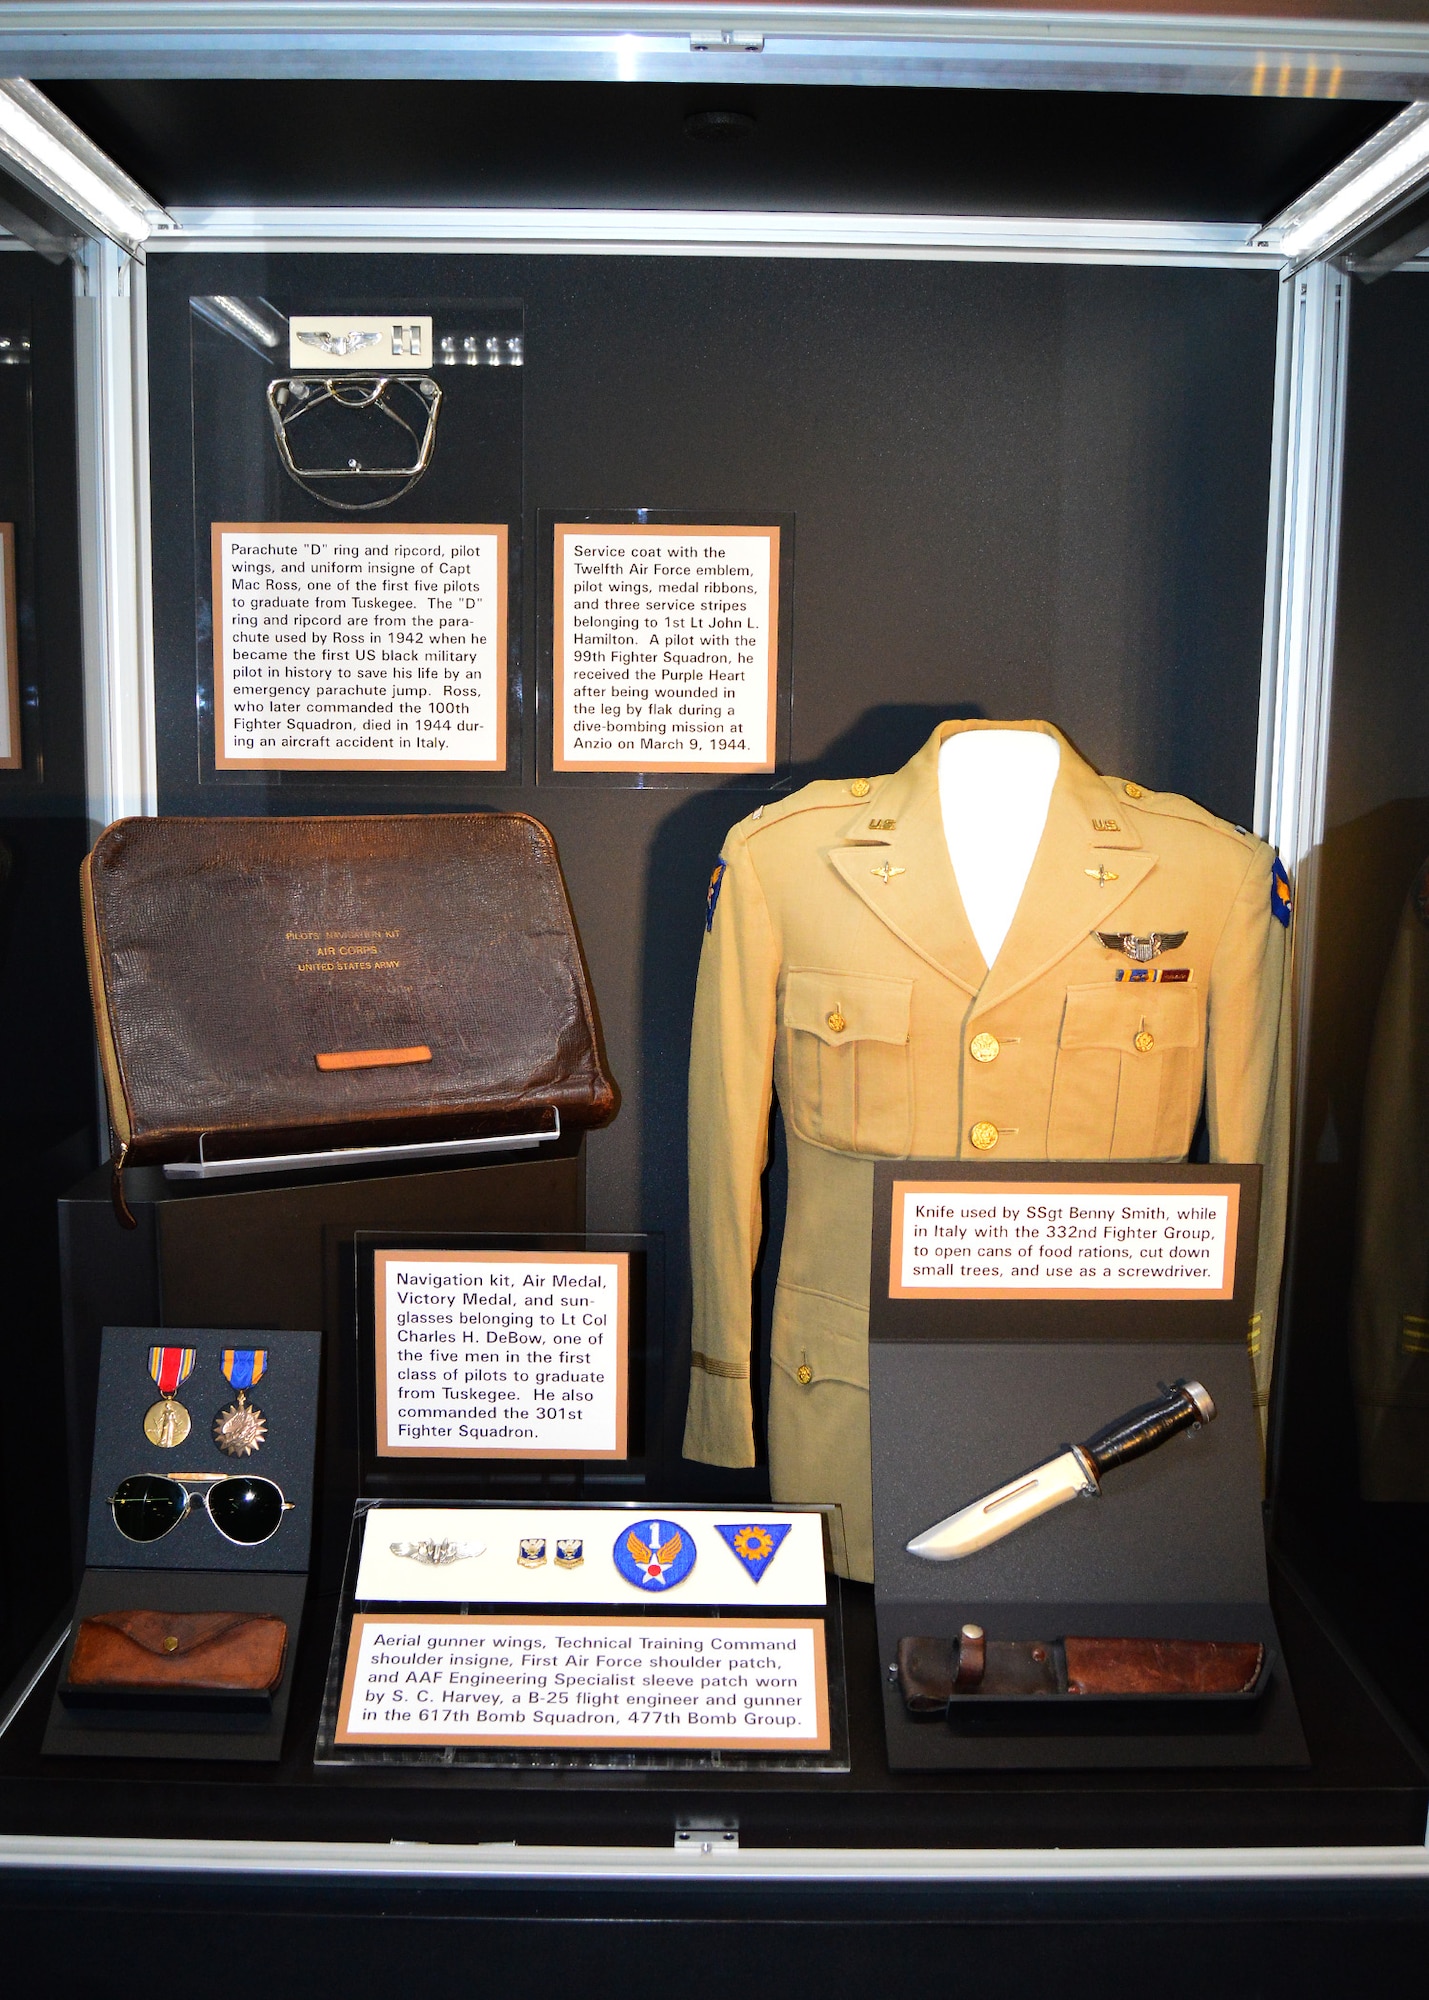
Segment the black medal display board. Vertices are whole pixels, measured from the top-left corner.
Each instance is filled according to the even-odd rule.
[[[1135,1696],[1089,1700],[1054,1694],[1010,1702],[961,1694],[943,1715],[910,1715],[891,1675],[884,1693],[890,1764],[909,1769],[1305,1764],[1308,1758],[1270,1602],[1261,1514],[1261,1446],[1245,1337],[1253,1299],[1259,1171],[1256,1167],[918,1162],[877,1166],[869,1343],[877,1591],[880,1655],[891,1671],[905,1637],[956,1638],[965,1622],[983,1627],[988,1643],[1094,1637],[1260,1642],[1266,1655],[1254,1699]],[[993,1209],[999,1186],[1089,1187],[1083,1211],[1154,1207],[1136,1188],[1237,1186],[1240,1207],[1231,1298],[913,1299],[889,1296],[895,1184],[956,1182],[985,1190]],[[1214,1420],[1107,1474],[1097,1496],[1072,1500],[964,1556],[934,1562],[908,1552],[909,1539],[1005,1487],[1183,1379],[1202,1383],[1215,1404]]]
[[[87,1561],[61,1660],[44,1750],[56,1755],[275,1760],[279,1757],[296,1668],[312,1541],[321,1334],[194,1328],[110,1327],[103,1334],[89,1502]],[[108,1693],[68,1687],[70,1664],[84,1619],[101,1613],[138,1612],[267,1614],[281,1618],[288,1631],[282,1676],[271,1696],[175,1695]],[[245,1546],[220,1533],[203,1502],[212,1482],[232,1476],[266,1478],[279,1488],[285,1507],[277,1531],[264,1542]],[[125,1480],[137,1475],[184,1476],[191,1505],[174,1528],[157,1540],[140,1543],[120,1533],[110,1501]],[[216,1427],[237,1402],[237,1391],[224,1372],[225,1350],[263,1352],[262,1374],[242,1393],[264,1424],[249,1452],[221,1450]],[[153,1349],[194,1350],[189,1373],[163,1396],[150,1364]],[[239,1358],[232,1371],[243,1381],[256,1371]],[[161,1418],[166,1404],[178,1405],[167,1431]]]

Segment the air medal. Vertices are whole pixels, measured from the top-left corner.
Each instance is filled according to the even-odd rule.
[[[266,1436],[267,1424],[262,1411],[247,1401],[246,1391],[255,1386],[266,1370],[268,1351],[260,1349],[225,1349],[222,1356],[222,1370],[225,1377],[238,1392],[236,1402],[219,1412],[213,1422],[213,1438],[218,1449],[230,1457],[249,1456],[259,1450]]]

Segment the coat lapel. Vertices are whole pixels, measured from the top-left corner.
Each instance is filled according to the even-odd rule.
[[[971,995],[978,993],[987,969],[968,923],[943,832],[937,781],[937,755],[944,731],[938,733],[911,762],[884,784],[847,825],[828,851],[828,859],[847,885],[890,930],[931,965]],[[894,820],[893,831],[870,830],[869,818]]]
[[[1141,846],[1138,836],[1121,820],[1113,831],[1096,828],[1094,820],[1108,817],[1112,797],[1104,781],[1063,741],[1062,760],[1043,835],[1008,934],[980,992],[973,1013],[983,1014],[1046,972],[1098,930],[1116,928],[1109,919],[1155,868],[1158,857]]]
[[[826,852],[828,860],[854,894],[907,946],[976,999],[972,1012],[980,1015],[1041,975],[1098,929],[1113,928],[1111,916],[1151,872],[1157,861],[1121,817],[1111,824],[1116,804],[1109,788],[1056,731],[1038,724],[1059,739],[1061,762],[1043,834],[1011,927],[994,966],[987,968],[971,931],[946,846],[938,787],[938,756],[943,741],[966,724],[942,725],[914,758],[861,805]],[[895,821],[892,831],[870,828],[870,819]],[[983,727],[1029,727],[998,722]]]

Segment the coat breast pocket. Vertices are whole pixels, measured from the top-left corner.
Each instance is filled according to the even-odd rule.
[[[780,1097],[784,1113],[796,1134],[810,1142],[840,1151],[898,1157],[909,1153],[913,1116],[909,1036],[913,981],[811,969],[791,969],[786,976],[780,1020],[782,1070]]]
[[[1048,1129],[1049,1159],[1182,1159],[1189,1149],[1203,1088],[1204,1015],[1202,994],[1195,986],[1103,984],[1074,987],[1067,991],[1055,1069]]]

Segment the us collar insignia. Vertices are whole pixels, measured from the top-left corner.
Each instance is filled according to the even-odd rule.
[[[715,912],[727,866],[725,858],[721,856],[712,872],[707,889],[705,928],[708,935],[712,930]]]
[[[792,1525],[788,1523],[759,1523],[730,1525],[717,1524],[717,1531],[756,1585],[777,1554]]]
[[[1270,885],[1270,912],[1282,926],[1288,928],[1291,921],[1293,905],[1293,897],[1288,875],[1281,861],[1277,857],[1272,866]]]
[[[655,1518],[637,1522],[617,1538],[613,1551],[616,1567],[624,1579],[642,1590],[659,1593],[673,1588],[686,1578],[696,1562],[696,1546],[689,1532],[674,1523]]]
[[[1177,932],[1154,932],[1141,936],[1128,932],[1096,932],[1096,936],[1107,949],[1121,952],[1137,963],[1149,963],[1166,950],[1175,950],[1186,941],[1188,931]]]

